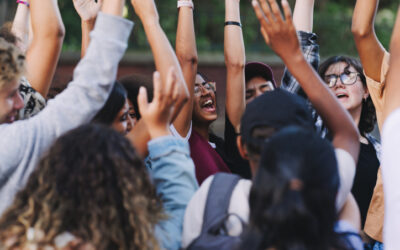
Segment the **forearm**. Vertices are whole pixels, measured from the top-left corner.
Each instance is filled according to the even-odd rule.
[[[160,224],[156,231],[157,236],[165,249],[179,249],[181,240],[183,219],[185,210],[188,203],[194,194],[198,187],[195,176],[194,165],[190,156],[188,144],[171,136],[165,136],[149,142],[148,146],[149,150],[149,159],[151,166],[152,176],[156,187],[157,193],[162,199],[164,208],[169,218]]]
[[[342,148],[351,154],[356,162],[357,162],[359,148],[359,138],[358,131],[352,119],[349,114],[340,104],[332,93],[304,58],[300,51],[294,56],[284,59],[284,61],[290,71],[298,81],[310,100],[317,112],[322,118],[327,127],[329,128],[333,135],[333,145],[337,148]]]
[[[374,21],[376,14],[377,9],[379,2],[378,0],[357,0],[352,22],[352,31],[353,35],[359,55],[365,71],[366,75],[376,81],[380,82],[381,70],[381,66],[385,50],[379,41],[375,33],[374,26]]]
[[[296,2],[293,15],[293,20],[296,30],[299,31],[312,32],[313,28],[313,24],[314,4],[314,0],[296,0]]]
[[[400,79],[400,71],[398,70],[400,67],[400,7],[398,10],[396,22],[393,31],[392,38],[390,46],[390,54],[391,52],[390,59],[389,70],[386,81],[385,99],[384,110],[384,116],[383,120],[385,121],[388,116],[396,109],[400,107],[400,83],[399,85]]]
[[[16,36],[18,40],[17,42],[18,46],[21,50],[25,52],[27,50],[29,43],[29,22],[30,14],[29,7],[24,4],[18,4],[18,5],[15,17],[13,21],[12,27],[12,31],[15,36]]]
[[[184,83],[180,89],[181,95],[180,93],[181,99],[177,101],[176,107],[181,107],[187,101],[189,94],[183,75],[182,71],[175,53],[173,49],[159,23],[158,18],[148,18],[145,20],[142,19],[143,26],[152,51],[157,71],[160,73],[162,83],[166,83],[167,79],[168,72],[172,66],[176,71],[177,81]]]
[[[197,66],[198,58],[196,44],[194,27],[193,14],[193,8],[186,6],[181,6],[178,11],[178,20],[176,42],[176,55],[183,69],[187,64],[187,66],[193,69],[193,71],[197,71]],[[196,72],[193,73],[196,74]]]
[[[178,11],[178,21],[176,41],[176,55],[180,64],[182,71],[189,93],[189,100],[179,112],[174,123],[175,128],[179,132],[181,136],[185,137],[189,131],[192,118],[193,106],[194,85],[197,73],[198,59],[193,18],[193,9],[188,6],[181,6]]]
[[[90,41],[90,33],[94,28],[95,23],[95,19],[91,19],[93,20],[84,21],[83,19],[81,22],[82,35],[81,50],[81,58],[83,58],[89,45]]]
[[[42,96],[46,97],[52,81],[63,42],[65,30],[62,22],[61,17],[56,0],[31,0],[30,3],[31,19],[33,34],[33,40],[27,52],[27,78],[34,89],[39,92]]]
[[[225,25],[224,32],[224,46],[225,62],[227,71],[226,92],[226,111],[231,122],[237,133],[239,130],[240,120],[245,108],[245,76],[244,72],[245,62],[245,51],[242,30],[242,28],[236,25]],[[237,0],[225,0],[225,22],[236,22],[241,23],[240,14],[240,2]]]

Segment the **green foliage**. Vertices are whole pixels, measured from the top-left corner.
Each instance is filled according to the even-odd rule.
[[[316,0],[315,14],[314,19],[314,31],[318,34],[322,57],[335,54],[345,54],[356,55],[356,51],[351,32],[351,19],[355,1],[341,0]],[[223,52],[224,12],[224,0],[194,0],[195,8],[194,17],[197,47],[200,52]],[[259,24],[249,1],[241,0],[241,13],[245,45],[247,53],[272,53],[263,40],[259,31]],[[80,20],[73,7],[72,0],[59,0],[60,7],[67,32],[64,45],[64,50],[80,50]],[[376,29],[378,37],[387,49],[389,43],[395,18],[395,11],[398,4],[396,0],[380,0],[380,8],[376,20]],[[177,22],[177,15],[176,0],[156,0],[157,5],[160,17],[160,23],[173,45],[175,41]],[[129,48],[133,50],[150,50],[142,25],[135,14],[133,8],[129,5],[127,17],[135,22],[135,27],[130,40],[130,44]],[[290,0],[291,5],[294,6],[295,0]]]

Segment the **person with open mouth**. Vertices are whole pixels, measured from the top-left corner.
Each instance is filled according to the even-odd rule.
[[[349,113],[358,127],[360,135],[360,152],[352,192],[360,209],[361,215],[362,229],[366,220],[368,210],[373,193],[377,178],[377,173],[380,165],[379,156],[380,144],[370,133],[374,128],[376,120],[376,114],[375,109],[368,91],[366,79],[361,64],[358,60],[344,56],[336,56],[328,59],[320,65],[319,74],[342,105]]]

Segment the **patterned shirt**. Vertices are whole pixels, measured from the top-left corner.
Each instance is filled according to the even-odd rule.
[[[314,33],[299,31],[297,33],[299,38],[302,51],[305,58],[310,65],[318,72],[319,62],[320,64],[319,46],[317,43],[317,35]],[[294,94],[297,94],[305,98],[308,98],[298,82],[289,71],[285,66],[284,75],[282,79],[281,88],[286,90]],[[311,111],[315,121],[315,128],[318,133],[324,138],[329,137],[328,130],[324,124],[322,118],[318,115],[316,111],[312,106],[312,104],[308,101]],[[370,134],[366,134],[366,139],[373,145],[377,153],[377,157],[380,161],[381,151],[381,145],[379,141]]]
[[[46,105],[46,101],[44,97],[38,92],[34,89],[33,89],[28,81],[25,77],[22,77],[20,81],[20,85],[19,90],[21,95],[24,102],[24,108],[20,110],[18,116],[18,120],[22,120],[27,119],[35,115],[41,111]]]

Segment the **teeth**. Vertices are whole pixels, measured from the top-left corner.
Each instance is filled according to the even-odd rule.
[[[207,101],[202,105],[208,105],[212,104],[212,100],[209,100]]]

